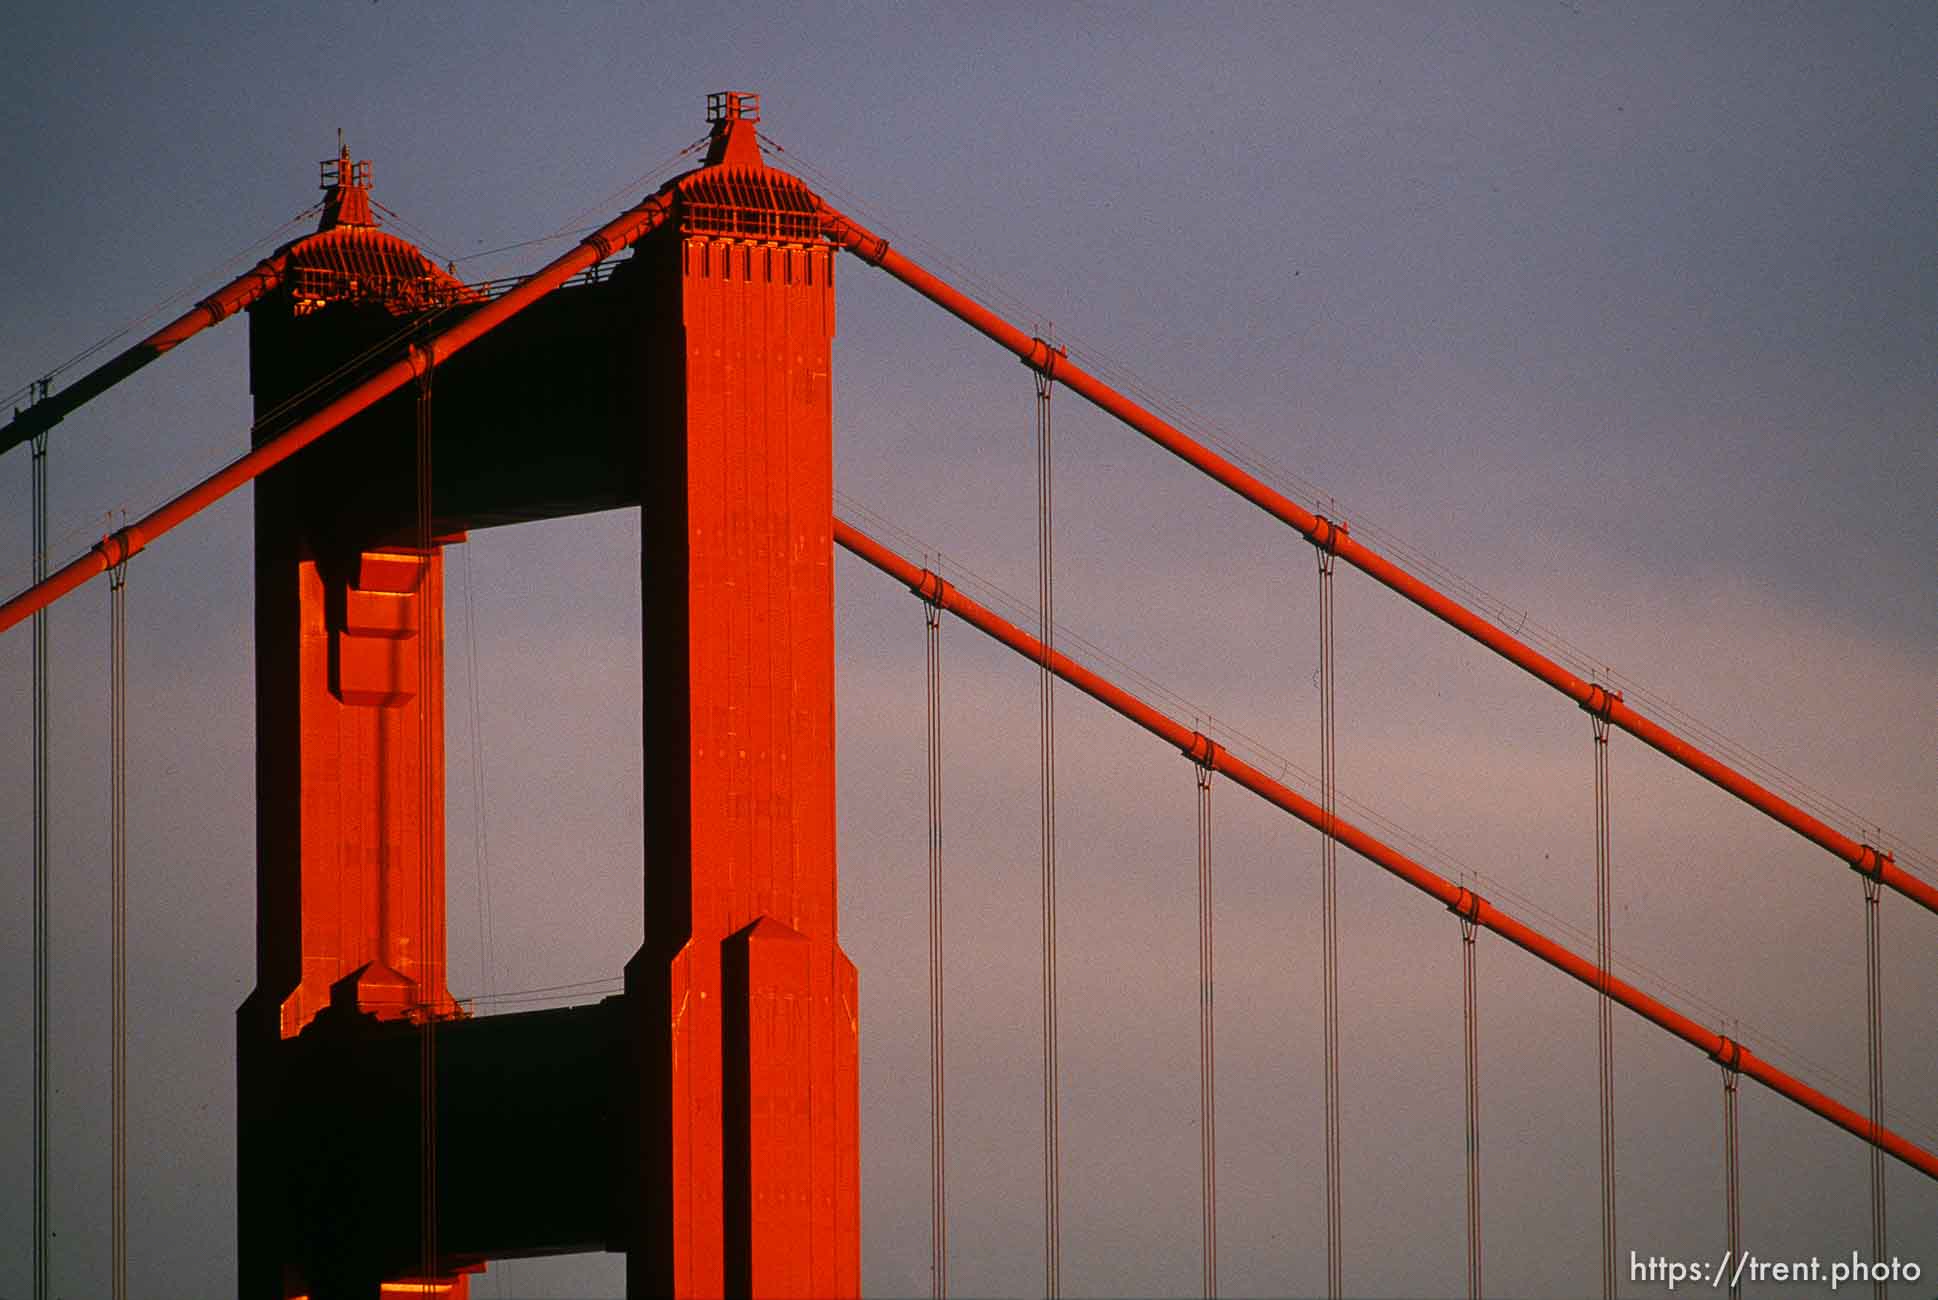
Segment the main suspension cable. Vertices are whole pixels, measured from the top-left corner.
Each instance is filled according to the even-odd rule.
[[[311,414],[326,401],[351,389],[360,378],[370,376],[379,360],[396,360],[396,344],[408,339],[425,337],[454,309],[447,304],[412,319],[339,365],[255,416],[250,425],[250,440],[253,448],[277,436],[306,414]],[[143,502],[123,501],[118,505],[121,512],[142,518],[169,499],[168,489],[158,489]],[[91,522],[67,525],[59,539],[48,533],[48,550],[95,536]],[[29,591],[45,577],[44,573],[30,585]]]
[[[1883,1124],[1883,1020],[1882,1016],[1879,911],[1882,887],[1874,876],[1863,876],[1866,960],[1868,1108],[1873,1141],[1870,1147],[1870,1200],[1873,1262],[1886,1259],[1886,1184],[1883,1154],[1873,1140]],[[1873,1278],[1874,1295],[1880,1300],[1888,1295],[1888,1280],[1881,1269]]]
[[[1466,890],[1354,823],[1337,817],[1331,822],[1341,845],[1450,908],[1471,912],[1476,922],[1592,990],[1604,984],[1594,963],[1537,929]],[[954,588],[942,586],[943,607],[1035,664],[1047,660],[1062,679],[1174,747],[1195,756],[1205,737],[1061,652],[1048,652],[1035,637]],[[1873,1126],[1862,1114],[1745,1047],[1738,1052],[1741,1072],[1856,1138],[1882,1147],[1888,1154],[1927,1177],[1938,1181],[1938,1154],[1901,1132]],[[1638,986],[1611,974],[1607,979],[1607,995],[1657,1027],[1715,1060],[1726,1044],[1720,1035]],[[1216,771],[1316,830],[1326,823],[1320,807],[1253,764],[1220,747],[1213,752]],[[833,522],[833,541],[910,588],[932,587],[938,579],[838,517]]]
[[[1613,1047],[1613,1004],[1609,996],[1612,952],[1609,895],[1610,871],[1610,826],[1608,748],[1609,723],[1604,711],[1591,717],[1594,760],[1595,872],[1597,930],[1596,955],[1598,1032],[1597,1043],[1599,1111],[1602,1287],[1604,1300],[1614,1300],[1616,1293],[1616,1214]]]
[[[127,554],[145,548],[177,525],[330,432],[345,420],[406,385],[417,371],[414,362],[399,358],[316,411],[230,462],[227,466],[63,565],[46,579],[0,603],[0,633],[29,617],[34,611],[71,592]],[[673,201],[663,189],[585,238],[575,248],[428,339],[423,346],[437,359],[450,358],[575,275],[632,244],[664,222]]]
[[[1336,556],[1332,546],[1343,526],[1330,525],[1324,544],[1315,544],[1319,581],[1321,805],[1324,823],[1321,841],[1324,1138],[1325,1144],[1327,1283],[1329,1300],[1339,1300],[1343,1293],[1341,1117],[1340,1112],[1339,1057],[1337,846],[1333,831],[1336,806],[1333,584]]]
[[[1043,650],[1040,684],[1040,789],[1042,976],[1045,1296],[1053,1300],[1060,1294],[1060,1165],[1055,828],[1055,675],[1051,667],[1054,642],[1053,481],[1051,414],[1052,378],[1041,371],[1035,373],[1040,637]]]
[[[281,260],[273,254],[253,270],[214,291],[187,314],[166,325],[113,358],[68,382],[51,409],[33,411],[31,419],[40,428],[21,427],[22,409],[15,407],[13,422],[0,427],[0,454],[53,426],[82,405],[208,326],[219,323],[266,292],[282,276]],[[0,404],[30,398],[29,411],[50,396],[51,381],[103,351],[168,308],[193,294],[198,286],[230,271],[320,210],[321,202],[305,209],[76,354],[59,363],[40,377],[0,397]]]
[[[1063,625],[1059,630],[1059,647],[1089,656],[1097,665],[1109,665],[1122,681],[1133,683],[1153,701],[1162,701],[1175,716],[1206,716],[1205,733],[1235,752],[1250,753],[1253,761],[1283,780],[1295,779],[1317,791],[1319,776],[1225,719],[1210,719],[1204,705],[1175,691],[1134,664]],[[1349,811],[1369,828],[1376,828],[1422,860],[1435,860],[1487,890],[1489,898],[1513,901],[1531,917],[1537,917],[1555,934],[1577,939],[1583,951],[1593,950],[1593,926],[1581,927],[1523,894],[1503,880],[1463,862],[1446,847],[1394,821],[1342,790],[1337,797],[1342,817]],[[1788,1061],[1854,1095],[1865,1091],[1862,1075],[1845,1073],[1762,1026],[1754,1036],[1768,1046],[1762,1055],[1773,1062]],[[1747,1029],[1742,1021],[1685,982],[1616,951],[1612,965],[1629,970],[1631,978],[1707,1011],[1718,1022],[1731,1021]],[[1039,613],[1035,605],[954,560],[948,565],[954,582],[962,591],[976,593],[993,608],[1008,609],[1012,619],[1035,625]],[[863,518],[881,535],[898,539],[905,553],[939,552],[933,541],[904,527],[864,503],[837,491],[834,498],[841,510]],[[1923,1140],[1938,1144],[1938,1131],[1918,1128]],[[1900,1124],[1913,1118],[1899,1114]]]
[[[49,751],[50,729],[49,692],[50,665],[47,614],[43,609],[32,617],[32,891],[33,1077],[32,1266],[34,1300],[50,1300],[50,1208],[50,928]],[[47,432],[43,430],[31,438],[31,519],[33,580],[38,583],[46,577],[48,548]],[[44,378],[35,384],[35,400],[45,397],[50,381]]]
[[[1459,920],[1462,945],[1463,1027],[1466,1141],[1465,1193],[1466,1197],[1467,1281],[1469,1300],[1478,1300],[1483,1295],[1480,1202],[1479,1150],[1479,1101],[1477,1035],[1476,924],[1471,915],[1461,914]]]
[[[943,916],[942,877],[940,605],[924,600],[927,749],[930,1066],[931,1143],[931,1243],[932,1295],[940,1300],[948,1295],[945,1118]]]
[[[1624,706],[1616,708],[1610,721],[1858,869],[1879,872],[1884,883],[1938,913],[1938,883],[1930,879],[1930,854],[1922,854],[1921,874],[1904,870],[1884,847],[1860,843],[1635,710]],[[1311,539],[1320,524],[1316,515],[1225,456],[1218,455],[1079,364],[1059,360],[1058,377],[1062,384]],[[1341,555],[1371,577],[1475,639],[1575,701],[1585,704],[1592,685],[1519,639],[1526,626],[1506,630],[1512,610],[1491,608],[1496,624],[1377,551],[1356,543],[1342,544]],[[837,244],[917,291],[1031,365],[1043,344],[914,262],[878,234],[821,201],[818,206],[825,233]],[[1787,784],[1779,772],[1765,778]]]
[[[127,1300],[126,1044],[127,1032],[126,994],[126,654],[125,582],[127,565],[125,560],[110,569],[111,643],[110,701],[111,705],[110,819],[111,905],[111,1279],[113,1300]]]
[[[1215,1025],[1214,924],[1212,857],[1211,787],[1214,770],[1209,761],[1210,745],[1206,744],[1206,760],[1194,763],[1196,777],[1199,971],[1201,1197],[1203,1268],[1203,1295],[1210,1300],[1218,1295]]]

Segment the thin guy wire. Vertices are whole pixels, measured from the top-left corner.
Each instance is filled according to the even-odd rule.
[[[113,1300],[127,1300],[126,1043],[126,639],[125,594],[126,560],[110,570],[111,638],[111,830],[111,1036],[111,1279]]]
[[[1328,1297],[1339,1300],[1343,1293],[1342,1162],[1339,1069],[1338,937],[1337,898],[1337,846],[1333,831],[1336,812],[1334,628],[1333,621],[1333,583],[1336,555],[1325,546],[1316,547],[1319,580],[1321,804],[1325,823],[1321,845],[1324,1130],[1325,1146],[1326,1218]]]
[[[32,839],[33,873],[32,897],[33,1071],[32,1271],[34,1300],[50,1300],[50,1184],[50,941],[49,739],[50,735],[48,613],[43,609],[32,615]],[[31,518],[33,575],[36,584],[47,577],[47,434],[44,430],[31,438]],[[36,401],[47,393],[47,380],[36,385]]]
[[[1469,1300],[1479,1300],[1483,1293],[1479,1161],[1479,1094],[1477,1046],[1476,924],[1463,915],[1459,920],[1462,943],[1463,1009],[1466,1121],[1466,1190],[1467,1284]]]
[[[368,201],[372,208],[391,219],[387,224],[404,231],[419,249],[431,255],[434,260],[443,263],[448,271],[456,264],[450,252],[441,246],[441,239],[374,198],[369,196]]]
[[[527,1000],[540,996],[553,995],[562,997],[589,996],[616,991],[624,986],[623,976],[610,976],[595,979],[519,990],[510,990],[475,996],[468,1001],[486,1001]]]
[[[1737,1112],[1739,1071],[1725,1063],[1722,1068],[1725,1151],[1726,1261],[1740,1261],[1740,1171]],[[1729,1300],[1741,1300],[1741,1270],[1732,1266],[1728,1292]]]
[[[1595,766],[1594,781],[1596,864],[1598,1059],[1602,1287],[1604,1300],[1613,1300],[1616,1293],[1616,1222],[1612,999],[1608,996],[1612,945],[1609,891],[1611,865],[1608,750],[1609,725],[1605,717],[1591,717]]]
[[[577,210],[551,232],[459,256],[450,261],[453,266],[523,248],[585,234],[597,228],[599,223],[591,219],[606,212],[611,204],[622,197],[637,193],[642,186],[648,185],[682,159],[707,143],[711,135],[704,135],[679,151],[657,163],[605,196]]]
[[[927,724],[930,1045],[932,1294],[938,1300],[947,1296],[947,1240],[945,1106],[941,769],[941,723],[940,606],[924,601]]]
[[[1871,1141],[1869,1145],[1872,1242],[1872,1262],[1884,1261],[1887,1242],[1886,1190],[1884,1153],[1875,1141],[1883,1119],[1883,1022],[1882,1018],[1879,913],[1881,887],[1877,878],[1863,877],[1865,907],[1868,1097]],[[1880,1300],[1888,1295],[1888,1277],[1873,1275],[1873,1294]]]
[[[1053,1300],[1060,1294],[1060,1167],[1056,888],[1054,673],[1050,662],[1054,644],[1053,533],[1053,470],[1051,424],[1051,380],[1039,372],[1035,378],[1036,403],[1040,638],[1044,649],[1040,682],[1040,732],[1042,944],[1043,1105],[1045,1249],[1045,1296]]]
[[[1200,1062],[1201,1216],[1204,1296],[1210,1300],[1218,1295],[1218,1279],[1214,936],[1211,798],[1212,769],[1207,763],[1196,763],[1197,814],[1200,1029]]]

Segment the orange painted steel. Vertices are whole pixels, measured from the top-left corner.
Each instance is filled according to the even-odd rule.
[[[103,537],[99,543],[46,578],[0,604],[0,632],[4,632],[102,572],[122,562],[209,505],[278,464],[412,380],[427,364],[436,365],[527,307],[571,277],[629,245],[660,224],[669,212],[669,190],[663,189],[583,239],[574,249],[524,280],[518,286],[414,347],[410,355],[394,362],[141,519]]]
[[[1938,1156],[1888,1129],[1873,1130],[1869,1119],[1623,980],[1610,977],[1607,996],[1675,1036],[1926,1175],[1938,1181]],[[1328,823],[1323,809],[1219,746],[1209,738],[1167,716],[1061,652],[1050,651],[1049,667],[1066,681],[1178,749],[1322,832]],[[1334,817],[1331,830],[1337,841],[1468,919],[1596,990],[1603,986],[1596,965],[1350,823]],[[839,518],[834,525],[835,542],[1032,662],[1044,662],[1041,642],[964,595],[933,572],[913,564]]]
[[[386,1019],[448,1017],[457,1012],[447,986],[444,899],[444,627],[443,550],[363,549],[343,566],[318,561],[317,508],[305,501],[307,484],[287,484],[264,480],[257,512],[257,657],[259,750],[277,750],[258,771],[258,990],[274,997],[279,1037],[299,1034],[323,1008],[335,1005]],[[293,900],[288,913],[269,900]]]
[[[193,308],[89,372],[74,383],[30,407],[17,411],[12,420],[0,430],[0,454],[48,429],[76,409],[198,333],[245,308],[273,290],[284,278],[287,258],[285,249],[266,259],[196,304]]]
[[[257,479],[254,506],[257,785],[256,987],[238,1013],[238,1271],[242,1294],[274,1298],[306,1285],[328,1294],[391,1292],[407,1274],[406,1258],[421,1267],[424,1294],[464,1294],[462,1279],[430,1278],[438,1260],[436,1023],[462,1017],[446,983],[443,545],[430,517],[432,404],[440,350],[453,351],[448,335],[394,350],[419,379],[416,407],[388,402],[327,443],[267,467]],[[429,334],[433,311],[483,300],[411,245],[371,224],[366,171],[341,150],[320,230],[286,246],[283,286],[250,310],[250,371],[258,446],[277,440],[277,416],[343,371],[345,358],[372,357],[407,333]],[[417,1021],[416,1128],[400,1131],[404,1105],[374,1105],[362,1110],[315,1076],[338,1070],[382,1089],[376,1022]],[[367,1182],[354,1228],[313,1212],[305,1197],[334,1201],[343,1170],[353,1164]],[[417,1203],[415,1250],[374,1229],[396,1219],[407,1199]],[[333,1130],[332,1156],[303,1150],[317,1128]],[[417,1167],[401,1177],[392,1160],[413,1146]]]
[[[795,178],[760,165],[745,96],[718,105],[708,164],[675,182],[677,221],[638,247],[627,273],[643,277],[651,309],[639,367],[647,406],[642,449],[641,536],[646,639],[645,942],[625,973],[640,1053],[639,1239],[628,1252],[629,1295],[843,1296],[860,1294],[857,973],[838,944],[835,801],[831,370],[836,252],[822,239],[808,190]]]
[[[1067,387],[1297,531],[1593,712],[1836,856],[1860,874],[1874,878],[1932,912],[1938,913],[1938,887],[1897,867],[1890,853],[1851,839],[1725,763],[1626,705],[1618,694],[1580,678],[1504,630],[1349,536],[1347,529],[1305,509],[1101,381],[1042,340],[1028,335],[892,248],[888,241],[823,203],[820,213],[831,238],[868,264],[879,267],[1013,353],[1027,365]]]

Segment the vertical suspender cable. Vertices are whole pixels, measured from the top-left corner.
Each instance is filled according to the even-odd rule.
[[[1886,1197],[1884,1154],[1875,1139],[1883,1123],[1883,1036],[1879,926],[1880,883],[1874,876],[1864,876],[1867,1003],[1867,1053],[1869,1120],[1871,1129],[1870,1172],[1872,1259],[1875,1263],[1887,1260]],[[1878,1275],[1873,1282],[1874,1294],[1881,1300],[1888,1295],[1888,1279]]]
[[[1203,1293],[1208,1300],[1218,1295],[1217,1266],[1217,1193],[1214,946],[1211,835],[1211,786],[1213,770],[1207,761],[1196,763],[1197,813],[1201,1100],[1200,1114]]]
[[[932,1295],[938,1300],[947,1296],[947,1247],[944,1028],[941,776],[941,744],[940,607],[935,602],[924,600],[927,737],[930,1071],[931,1137],[931,1201]]]
[[[1546,964],[1591,988],[1600,982],[1593,962],[1479,898],[1464,898],[1459,886],[1341,817],[1331,823],[1341,844],[1420,892],[1448,906],[1470,910],[1477,924],[1498,934]],[[1742,1073],[1862,1141],[1875,1142],[1897,1161],[1938,1180],[1938,1154],[1885,1127],[1874,1132],[1866,1117],[1743,1048],[1739,1058]],[[1067,682],[1161,740],[1195,757],[1203,747],[1203,737],[1065,654],[1052,657],[1052,668]],[[1665,1033],[1713,1058],[1726,1048],[1722,1036],[1631,984],[1611,975],[1607,995]],[[1212,756],[1215,770],[1316,830],[1325,821],[1319,806],[1245,761],[1218,748]],[[945,609],[1032,662],[1041,662],[1044,650],[1036,638],[952,588],[944,587],[939,597]],[[833,523],[833,541],[910,587],[930,585],[931,576],[838,517]]]
[[[418,363],[416,403],[415,542],[424,562],[419,580],[418,679],[419,798],[418,803],[418,948],[417,985],[420,1003],[420,1246],[422,1277],[427,1284],[438,1275],[437,1116],[438,1079],[436,1034],[442,943],[433,919],[443,900],[433,888],[435,856],[439,848],[434,831],[437,792],[433,786],[436,763],[433,708],[443,686],[432,678],[438,666],[432,643],[441,619],[434,608],[432,516],[432,409],[433,353],[412,345],[413,360]]]
[[[1321,800],[1325,824],[1322,835],[1322,964],[1324,1056],[1323,1064],[1326,1203],[1327,1283],[1329,1300],[1339,1300],[1343,1293],[1342,1226],[1342,1168],[1339,1069],[1338,936],[1336,881],[1337,844],[1332,831],[1336,810],[1333,579],[1336,556],[1330,545],[1335,534],[1328,532],[1328,541],[1316,548],[1319,577]]]
[[[1740,1180],[1737,1111],[1739,1071],[1733,1062],[1725,1060],[1722,1065],[1724,1131],[1726,1225],[1726,1259],[1731,1270],[1728,1292],[1729,1300],[1741,1300]]]
[[[1054,639],[1053,543],[1053,473],[1051,426],[1051,393],[1053,382],[1046,373],[1035,372],[1036,403],[1040,640],[1044,649],[1040,686],[1040,752],[1042,944],[1043,1108],[1045,1243],[1045,1296],[1052,1300],[1060,1294],[1060,1162],[1056,928],[1054,674],[1050,663]]]
[[[41,609],[32,618],[32,889],[33,1079],[32,1262],[34,1300],[50,1300],[50,1126],[50,988],[49,695],[49,650],[46,612]],[[32,573],[36,584],[46,578],[48,541],[47,434],[43,430],[31,439]],[[36,397],[44,396],[49,382],[41,379],[35,387]]]
[[[111,632],[111,822],[111,1038],[111,1278],[113,1300],[127,1300],[126,1052],[126,640],[125,593],[126,559],[110,570]]]
[[[1611,926],[1609,902],[1610,837],[1608,746],[1609,724],[1606,716],[1593,715],[1594,787],[1596,850],[1595,882],[1597,926],[1599,1131],[1600,1139],[1602,1292],[1605,1300],[1613,1300],[1616,1293],[1616,1222],[1612,1023],[1613,1001],[1608,997],[1611,956]]]
[[[484,801],[484,743],[481,735],[477,659],[477,635],[470,547],[460,548],[464,594],[466,641],[466,673],[468,692],[468,733],[471,740],[469,763],[472,798],[474,850],[478,873],[477,908],[480,939],[480,978],[487,1001],[495,994],[495,964],[493,955],[488,830]]]
[[[1477,1046],[1476,927],[1473,918],[1461,914],[1463,1006],[1466,1124],[1466,1187],[1467,1285],[1469,1300],[1479,1300],[1483,1292],[1482,1275],[1479,1158],[1479,1103]]]
[[[484,742],[481,734],[477,658],[477,634],[470,546],[459,548],[464,598],[468,705],[469,762],[472,797],[474,856],[478,875],[477,908],[480,942],[480,977],[486,1006],[495,1002],[495,968],[493,956],[488,828],[484,802]],[[511,1266],[509,1261],[497,1261],[497,1266],[491,1270],[499,1300],[504,1300]]]

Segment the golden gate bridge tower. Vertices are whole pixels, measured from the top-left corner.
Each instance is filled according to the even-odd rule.
[[[1727,1253],[1740,1261],[1735,1091],[1745,1077],[1864,1143],[1871,1167],[1873,1260],[1885,1258],[1885,1159],[1938,1181],[1938,1153],[1885,1123],[1877,912],[1887,891],[1938,914],[1938,884],[1773,789],[1564,663],[1264,481],[940,279],[761,157],[755,95],[711,95],[705,158],[515,285],[468,285],[374,221],[369,166],[342,149],[326,163],[320,226],[56,395],[44,382],[0,434],[0,453],[31,440],[35,458],[35,582],[0,605],[0,633],[35,618],[35,1278],[46,1288],[45,607],[104,571],[113,575],[113,726],[126,726],[120,583],[129,557],[230,491],[254,481],[257,875],[255,984],[237,1015],[239,1293],[247,1300],[462,1296],[492,1260],[589,1251],[623,1252],[629,1296],[823,1297],[859,1294],[858,980],[837,935],[833,548],[847,549],[921,598],[929,642],[932,1290],[947,1295],[940,994],[940,623],[945,612],[1015,651],[1041,670],[1045,905],[1045,1294],[1057,1294],[1053,682],[1063,681],[1160,739],[1194,766],[1198,794],[1200,1151],[1204,1294],[1218,1293],[1210,799],[1217,777],[1320,831],[1325,896],[1328,1293],[1340,1295],[1335,857],[1341,845],[1455,914],[1463,947],[1467,1292],[1482,1295],[1474,938],[1484,930],[1594,991],[1599,1021],[1602,1293],[1618,1292],[1610,1015],[1618,1005],[1716,1063],[1724,1081]],[[619,994],[594,1005],[473,1017],[447,987],[444,879],[444,555],[473,531],[625,507],[640,511],[645,925]],[[1051,594],[1048,405],[1053,388],[1078,395],[1309,542],[1320,572],[1321,767],[1316,800],[1056,647]],[[1339,814],[1333,772],[1331,581],[1339,560],[1505,660],[1586,713],[1595,773],[1597,935],[1591,958]],[[1858,875],[1865,909],[1868,1102],[1841,1101],[1616,973],[1610,940],[1607,744],[1616,731],[1679,764]],[[835,256],[843,250],[907,285],[1017,357],[1034,374],[1038,422],[1040,635],[1034,636],[833,513],[831,389]],[[45,573],[44,439],[65,414],[208,326],[247,310],[255,423],[248,451],[192,488]],[[114,1277],[125,1294],[125,752],[114,748]]]
[[[706,161],[660,192],[661,221],[609,275],[572,282],[448,362],[416,341],[487,304],[370,216],[368,163],[328,163],[322,228],[286,248],[280,285],[248,306],[259,443],[345,364],[408,333],[413,382],[259,478],[255,505],[259,851],[257,986],[238,1016],[242,1291],[248,1296],[371,1296],[385,1279],[459,1291],[462,1271],[506,1255],[624,1249],[631,1295],[833,1295],[859,1292],[855,972],[836,941],[830,353],[834,324],[833,254],[806,189],[760,161],[754,96],[714,95]],[[592,1007],[465,1019],[446,988],[443,865],[443,553],[469,530],[625,506],[641,509],[646,778],[645,931],[622,995]]]

